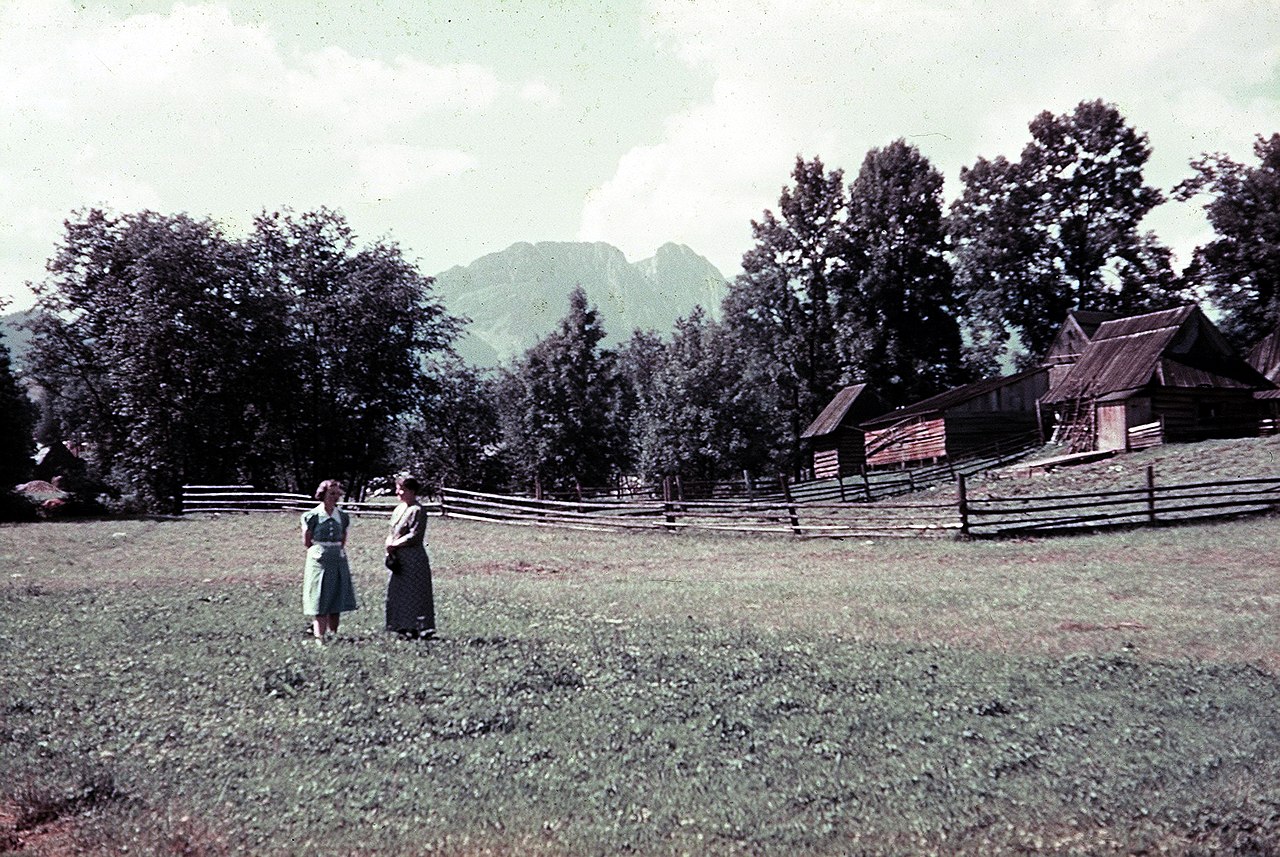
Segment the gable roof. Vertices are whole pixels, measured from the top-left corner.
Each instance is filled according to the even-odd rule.
[[[1265,389],[1274,386],[1235,353],[1220,332],[1195,305],[1188,305],[1177,308],[1102,322],[1083,354],[1067,374],[1047,392],[1042,401],[1049,404],[1080,398],[1107,399],[1123,398],[1151,384],[1184,388],[1207,387],[1238,389]]]
[[[878,427],[918,416],[940,412],[1001,388],[1021,381],[1046,371],[1042,366],[1008,376],[990,378],[952,389],[893,411],[865,422],[861,425],[868,428]]]
[[[1278,327],[1256,344],[1250,351],[1246,359],[1249,364],[1256,369],[1272,382],[1280,382],[1280,327]]]
[[[869,392],[865,397],[866,383],[843,387],[799,437],[803,439],[825,436],[838,430],[854,405],[862,396],[864,404],[873,398]]]
[[[1068,312],[1067,316],[1045,354],[1043,365],[1049,365],[1069,363],[1078,358],[1103,322],[1116,319],[1118,315],[1112,312],[1084,310],[1073,310]]]

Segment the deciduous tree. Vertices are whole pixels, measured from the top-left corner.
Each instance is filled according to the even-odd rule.
[[[1070,113],[1056,116],[1045,110],[1029,123],[1032,138],[1016,162],[983,158],[960,174],[965,191],[952,207],[948,226],[955,254],[958,296],[968,305],[973,333],[980,352],[992,357],[1015,334],[1033,358],[1044,352],[1068,310],[1078,308],[1137,312],[1165,305],[1178,296],[1168,292],[1173,281],[1168,265],[1169,257],[1150,234],[1140,232],[1140,221],[1164,198],[1158,190],[1144,183],[1142,172],[1150,153],[1147,137],[1130,127],[1113,104],[1082,102]]]
[[[1197,249],[1185,276],[1192,282],[1203,286],[1209,298],[1224,312],[1223,329],[1240,347],[1250,347],[1280,324],[1280,133],[1267,138],[1258,135],[1254,147],[1258,165],[1240,164],[1222,154],[1205,155],[1191,164],[1197,175],[1179,185],[1175,192],[1180,199],[1188,200],[1203,192],[1211,197],[1204,207],[1219,238]]]
[[[839,280],[835,297],[838,358],[845,382],[868,382],[882,401],[892,405],[905,404],[949,388],[963,379],[960,332],[951,269],[946,259],[941,198],[943,179],[916,148],[901,140],[869,152],[849,190],[850,209],[847,230],[847,275]]]
[[[743,273],[732,282],[723,305],[725,321],[743,349],[749,349],[764,380],[779,398],[776,411],[785,422],[785,436],[792,438],[787,456],[795,468],[799,462],[799,434],[835,390],[842,375],[836,350],[834,294],[848,275],[847,246],[848,201],[841,169],[827,171],[819,157],[808,162],[798,157],[792,175],[794,185],[782,189],[777,214],[767,209],[761,220],[751,222],[755,244],[743,257]]]

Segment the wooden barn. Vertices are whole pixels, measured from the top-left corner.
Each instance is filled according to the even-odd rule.
[[[1068,314],[1040,364],[1049,370],[1048,383],[1050,389],[1061,380],[1081,357],[1101,324],[1119,317],[1116,313],[1096,311],[1074,310]]]
[[[864,435],[858,424],[864,420],[881,413],[883,409],[877,397],[863,384],[843,387],[801,435],[801,440],[808,442],[812,450],[813,478],[823,479],[860,475],[866,463]]]
[[[1248,363],[1274,384],[1280,385],[1280,327],[1264,338],[1252,348],[1246,358]],[[1280,432],[1280,389],[1255,391],[1254,396],[1259,405],[1260,434],[1269,435]]]
[[[1041,402],[1042,408],[1053,411],[1057,424],[1054,436],[1075,452],[1117,449],[1136,449],[1160,443],[1257,435],[1259,411],[1254,392],[1276,387],[1238,355],[1198,306],[1188,306],[1103,322],[1072,369],[1052,386]]]
[[[1048,369],[1041,367],[1010,376],[988,379],[951,390],[864,422],[867,467],[899,466],[984,453],[1003,443],[1012,446],[1039,432],[1037,401],[1047,389]]]

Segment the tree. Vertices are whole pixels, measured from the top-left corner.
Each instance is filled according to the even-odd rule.
[[[988,358],[1001,351],[1014,333],[1033,358],[1045,351],[1066,313],[1074,307],[1134,313],[1158,307],[1175,298],[1168,254],[1151,235],[1139,233],[1139,222],[1164,199],[1158,190],[1143,184],[1142,170],[1151,152],[1146,137],[1127,125],[1115,106],[1096,101],[1080,103],[1071,113],[1058,116],[1043,111],[1029,125],[1032,137],[1017,162],[983,159],[961,173],[964,191],[952,207],[948,227],[954,250],[958,297],[968,306],[977,351]]]
[[[467,488],[494,489],[502,487],[509,475],[501,454],[501,432],[498,416],[496,380],[451,354],[433,360],[421,380],[414,408],[402,418],[402,433],[392,451],[393,460],[429,484],[462,486]]]
[[[357,482],[384,467],[388,438],[418,385],[424,351],[446,348],[458,326],[429,295],[429,283],[388,243],[357,251],[342,216],[322,210],[302,217],[262,216],[248,242],[229,241],[211,221],[146,212],[115,217],[94,209],[66,223],[66,235],[49,264],[49,277],[37,286],[39,315],[32,326],[31,372],[55,418],[48,420],[93,451],[94,477],[150,509],[175,509],[184,483],[244,481],[308,489],[322,476],[337,474]]]
[[[1205,155],[1190,164],[1197,174],[1174,189],[1178,198],[1186,201],[1203,192],[1213,196],[1204,207],[1219,238],[1197,249],[1185,277],[1204,286],[1209,297],[1224,313],[1222,328],[1240,347],[1249,347],[1280,325],[1280,132],[1267,138],[1258,135],[1253,150],[1259,162],[1257,166],[1242,165],[1221,154]]]
[[[569,312],[560,322],[557,330],[533,346],[505,373],[501,382],[500,411],[505,445],[517,477],[536,489],[562,492],[584,487],[596,487],[606,484],[615,473],[623,443],[616,416],[618,382],[614,354],[599,348],[605,333],[594,307],[589,306],[585,292],[579,285],[569,295]]]
[[[66,236],[49,265],[50,278],[36,286],[40,313],[32,325],[31,373],[64,430],[92,449],[96,475],[149,508],[174,509],[185,482],[228,477],[250,446],[241,428],[242,415],[254,408],[253,387],[242,379],[268,367],[254,360],[263,311],[256,302],[242,253],[226,241],[212,222],[146,212],[118,217],[94,209],[66,223]]]
[[[634,421],[638,444],[638,466],[642,473],[655,478],[678,475],[687,479],[708,481],[737,477],[743,470],[772,473],[777,467],[778,450],[785,446],[776,412],[772,412],[773,398],[753,377],[750,357],[724,327],[708,320],[700,307],[687,318],[677,320],[671,343],[662,351],[653,369],[649,393]]]
[[[384,241],[359,249],[343,215],[324,208],[297,216],[287,212],[259,216],[246,245],[262,290],[279,295],[285,306],[288,376],[268,423],[282,426],[289,481],[304,491],[325,478],[342,477],[356,490],[372,477],[394,468],[387,456],[399,417],[413,408],[425,374],[424,358],[450,349],[462,321],[449,315],[431,291],[432,279],[419,273],[394,243]]]
[[[751,222],[755,246],[743,256],[743,273],[731,283],[723,307],[725,321],[742,347],[754,353],[756,365],[778,397],[777,412],[786,423],[789,467],[799,465],[799,434],[835,390],[841,374],[835,347],[835,313],[832,294],[842,289],[841,281],[848,276],[846,229],[849,211],[842,170],[826,171],[819,157],[807,162],[798,157],[792,175],[795,186],[782,188],[777,215],[767,209],[761,220]]]
[[[941,197],[943,178],[914,147],[899,139],[885,148],[869,151],[849,191],[847,258],[849,275],[840,279],[835,297],[838,354],[845,382],[868,382],[885,403],[895,405],[905,404],[948,388],[961,381],[961,341],[951,268],[946,260]]]
[[[9,350],[4,343],[0,342],[0,496],[5,494],[30,477],[33,465],[34,441],[33,436],[34,414],[32,405],[13,372]],[[0,513],[3,513],[4,499],[0,497]],[[4,302],[0,299],[0,313],[4,308]]]

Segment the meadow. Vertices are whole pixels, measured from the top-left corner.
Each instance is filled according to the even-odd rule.
[[[302,553],[294,515],[261,514],[164,520],[91,521],[0,526],[0,854],[590,854],[1273,854],[1280,851],[1280,579],[1280,517],[1055,539],[987,542],[834,541],[655,533],[606,534],[433,520],[430,533],[440,638],[421,644],[382,634],[381,520],[359,519],[350,551],[362,605],[327,646],[309,639],[298,601]]]

